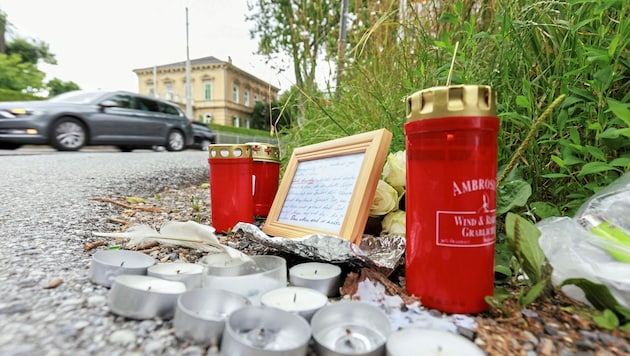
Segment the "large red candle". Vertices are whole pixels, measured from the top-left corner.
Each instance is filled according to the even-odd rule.
[[[408,100],[408,120],[405,126],[407,164],[406,169],[406,287],[408,292],[419,297],[423,305],[450,313],[475,313],[489,308],[484,297],[493,295],[496,216],[497,141],[499,121],[496,115],[496,94],[489,86],[460,85],[426,89],[413,94]]]

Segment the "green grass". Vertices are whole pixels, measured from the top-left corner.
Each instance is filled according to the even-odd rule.
[[[500,123],[498,164],[504,168],[528,134],[533,135],[510,177],[527,182],[533,190],[528,204],[513,209],[519,213],[529,213],[533,217],[541,218],[532,207],[544,205],[563,215],[572,215],[588,197],[630,169],[630,51],[630,4],[623,0],[601,1],[580,0],[558,1],[482,1],[477,8],[469,1],[460,0],[455,2],[441,1],[437,12],[420,14],[400,24],[393,9],[370,17],[371,26],[349,32],[349,43],[355,44],[348,56],[344,80],[336,93],[307,93],[303,124],[285,133],[291,146],[295,147],[375,129],[388,128],[394,135],[390,151],[404,150],[405,97],[419,90],[446,84],[455,43],[460,42],[451,83],[489,85],[498,92],[498,110]],[[531,133],[535,120],[561,94],[567,97],[537,129]],[[439,1],[428,1],[428,8]]]

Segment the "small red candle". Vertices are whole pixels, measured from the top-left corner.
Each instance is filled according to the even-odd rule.
[[[254,215],[263,217],[267,216],[271,207],[277,191],[279,182],[279,170],[280,164],[278,147],[272,144],[252,142],[248,143],[252,149],[254,182],[253,203]]]
[[[231,145],[222,145],[217,144],[208,146],[209,156],[211,213],[212,226],[219,232],[227,232],[240,222],[253,223],[253,192],[252,175],[253,163],[251,147],[243,144]]]

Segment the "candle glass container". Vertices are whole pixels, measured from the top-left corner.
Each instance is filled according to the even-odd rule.
[[[89,273],[91,281],[110,288],[116,276],[124,274],[129,275],[146,275],[148,268],[156,263],[155,259],[141,252],[125,250],[99,250],[93,255],[90,267]]]
[[[238,294],[224,290],[216,289],[199,288],[187,291],[180,295],[177,301],[173,323],[176,336],[182,339],[190,339],[197,343],[208,345],[219,345],[224,330],[226,317],[234,311],[251,304],[248,299]]]
[[[193,263],[173,262],[171,263],[158,263],[152,266],[147,269],[147,275],[164,279],[183,282],[188,289],[201,288],[201,280],[203,269],[202,265]]]
[[[314,348],[319,356],[348,356],[352,355],[371,356],[383,356],[385,352],[385,343],[391,332],[391,324],[386,314],[376,306],[365,302],[355,301],[340,301],[328,305],[322,308],[314,314],[310,322],[314,341]]]
[[[227,253],[215,253],[213,254],[209,254],[200,259],[200,262],[203,267],[204,273],[205,275],[216,276],[236,276],[254,273],[258,270],[254,259],[234,258]]]
[[[386,343],[386,356],[408,356],[412,349],[414,354],[432,356],[457,356],[461,355],[474,356],[482,356],[486,353],[471,341],[462,336],[452,332],[441,330],[409,327],[395,331],[390,335]]]
[[[281,309],[301,316],[308,321],[310,321],[315,312],[328,304],[328,300],[327,296],[316,290],[308,288],[296,287],[288,286],[290,287],[279,288],[268,291],[261,296],[261,305]]]
[[[221,289],[231,291],[247,297],[254,306],[260,305],[260,299],[261,295],[270,290],[287,286],[287,273],[286,260],[278,256],[264,255],[250,256],[255,264],[255,268],[246,270],[244,274],[235,276],[227,275],[229,276],[213,274],[215,270],[211,269],[205,269],[203,277],[202,284],[204,288],[210,288]]]
[[[339,288],[341,272],[341,268],[334,264],[314,262],[308,262],[292,266],[289,270],[289,280],[291,285],[301,287],[310,288],[318,291],[329,297],[336,297],[339,293]]]
[[[254,185],[253,202],[254,215],[263,217],[267,216],[277,192],[279,183],[280,157],[278,146],[266,143],[251,142],[246,143],[252,147]]]
[[[248,306],[235,311],[228,316],[221,344],[221,354],[225,356],[301,356],[307,354],[308,346],[311,336],[311,329],[308,323],[304,318],[289,312],[275,308],[259,306]]]
[[[489,308],[484,298],[493,295],[496,209],[497,141],[499,121],[496,115],[496,94],[490,87],[473,84],[431,88],[417,92],[409,97],[407,120],[404,127],[406,139],[406,276],[406,288],[408,292],[421,298],[423,305],[449,313],[477,313]]]
[[[170,281],[155,277],[142,275],[119,275],[115,279],[108,297],[108,305],[110,310],[115,314],[138,320],[156,318],[169,319],[173,317],[176,302],[179,295],[186,291],[186,287],[184,283],[177,281]]]
[[[253,198],[252,153],[250,145],[222,145],[214,144],[208,146],[209,157],[211,213],[212,226],[219,232],[227,232],[239,222],[253,223]]]

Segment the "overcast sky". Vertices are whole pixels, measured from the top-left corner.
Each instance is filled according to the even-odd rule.
[[[58,64],[54,66],[40,65],[40,69],[47,74],[47,80],[56,77],[64,81],[73,81],[83,89],[123,89],[137,92],[138,84],[134,69],[177,62],[186,60],[186,7],[188,11],[189,54],[191,59],[212,56],[224,61],[231,57],[234,65],[286,91],[295,81],[291,70],[279,74],[259,56],[253,54],[257,47],[256,41],[249,38],[249,32],[254,23],[244,21],[247,10],[247,0],[17,0],[0,0],[0,10],[6,13],[10,24],[9,31],[15,35],[37,39],[49,44],[51,53],[55,54]]]

